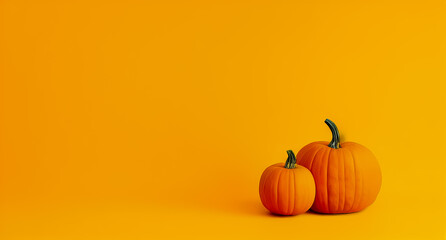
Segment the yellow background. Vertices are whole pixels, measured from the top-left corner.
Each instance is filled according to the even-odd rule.
[[[0,1],[0,239],[209,239],[213,238],[268,239],[445,239],[445,176],[446,9],[443,1],[164,1],[55,1]],[[308,142],[331,139],[329,128],[322,122],[328,117],[337,124],[343,141],[355,141],[370,148],[379,160],[383,174],[383,185],[376,202],[363,212],[343,215],[321,215],[309,213],[293,217],[278,217],[269,214],[260,203],[257,188],[261,173],[268,165],[285,161],[287,149],[298,150]]]

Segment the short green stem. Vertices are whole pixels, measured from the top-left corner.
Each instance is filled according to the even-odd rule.
[[[285,164],[285,168],[290,169],[294,169],[296,166],[296,157],[292,150],[287,150],[288,157]]]
[[[336,149],[340,148],[340,137],[338,129],[336,125],[331,120],[327,119],[326,118],[325,122],[328,126],[330,129],[332,133],[332,139],[328,146],[332,148]]]

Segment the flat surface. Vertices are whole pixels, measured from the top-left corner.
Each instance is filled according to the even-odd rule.
[[[171,205],[141,204],[130,203],[82,204],[63,204],[63,206],[29,206],[19,209],[10,209],[2,214],[2,236],[6,239],[176,239],[184,238],[199,239],[249,239],[253,238],[262,239],[301,237],[320,239],[383,239],[442,239],[441,223],[427,220],[433,218],[441,220],[440,214],[425,212],[418,212],[416,217],[411,213],[401,209],[388,206],[380,201],[365,211],[353,214],[329,215],[323,215],[310,212],[305,214],[291,217],[283,217],[270,214],[258,203],[256,198],[251,202],[231,203],[231,207],[198,207]]]
[[[445,239],[445,145],[446,13],[444,1],[324,1],[320,2],[172,1],[159,4],[152,1],[0,1],[0,239],[6,239],[273,239]],[[307,143],[330,140],[330,131],[324,123],[325,117],[334,120],[341,133],[341,140],[357,142],[369,148],[376,156],[382,168],[383,185],[376,202],[363,212],[343,215],[322,215],[309,213],[293,217],[280,217],[269,214],[261,205],[257,188],[262,171],[270,165],[285,161],[288,148],[297,151]]]

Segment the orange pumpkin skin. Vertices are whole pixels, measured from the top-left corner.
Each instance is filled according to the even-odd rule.
[[[338,148],[333,148],[329,146],[333,141],[331,142],[316,142],[308,144],[299,151],[296,157],[297,163],[307,168],[312,172],[316,185],[316,197],[311,209],[316,212],[325,213],[348,213],[360,211],[372,204],[375,200],[380,190],[382,179],[381,171],[378,162],[372,152],[365,147],[357,143],[351,142],[346,142],[338,144]],[[337,132],[337,127],[333,124]]]
[[[263,173],[261,177],[259,188],[260,197],[263,205],[270,211],[273,213],[281,215],[296,215],[306,212],[312,206],[315,196],[315,183],[312,175],[310,171],[304,167],[297,165],[293,168],[286,168],[286,163],[277,163],[267,168]],[[294,159],[294,153],[292,153]]]

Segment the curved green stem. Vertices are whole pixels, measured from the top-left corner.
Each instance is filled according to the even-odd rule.
[[[327,119],[326,118],[325,122],[328,126],[330,129],[332,133],[332,139],[328,146],[332,148],[336,149],[340,148],[340,137],[338,129],[335,124],[331,120]]]
[[[290,169],[294,169],[296,166],[296,157],[292,150],[287,150],[288,157],[285,164],[285,168]]]

